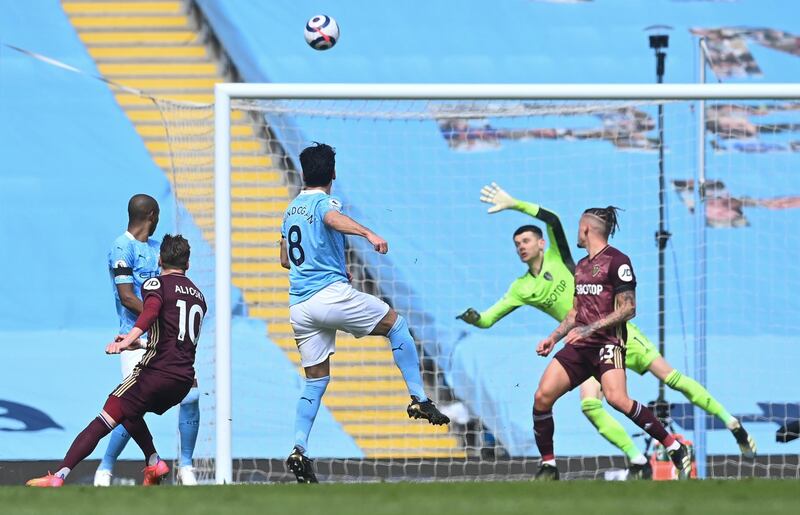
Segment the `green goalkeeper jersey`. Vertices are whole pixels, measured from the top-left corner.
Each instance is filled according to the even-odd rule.
[[[517,201],[516,209],[546,223],[549,240],[549,245],[543,256],[542,266],[539,274],[534,275],[529,271],[512,283],[504,296],[488,309],[480,313],[480,317],[475,325],[481,328],[489,328],[502,318],[519,307],[525,305],[534,307],[548,314],[558,321],[563,321],[573,306],[574,286],[574,264],[562,225],[556,214],[533,203]]]

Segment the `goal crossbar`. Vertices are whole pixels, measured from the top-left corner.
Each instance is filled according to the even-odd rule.
[[[497,99],[564,100],[737,100],[770,98],[775,99],[800,99],[800,83],[752,84],[387,84],[340,84],[288,83],[221,83],[215,85],[216,101],[221,98],[307,99],[404,100],[422,99],[441,100]]]

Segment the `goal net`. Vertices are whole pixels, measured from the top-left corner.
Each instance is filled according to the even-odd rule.
[[[514,209],[490,215],[479,199],[482,186],[495,182],[517,199],[538,204],[560,215],[575,262],[586,254],[574,244],[578,218],[586,207],[621,206],[620,230],[611,243],[630,255],[638,279],[636,324],[657,348],[659,343],[659,253],[654,236],[662,207],[664,228],[672,235],[664,250],[664,343],[666,361],[686,377],[697,377],[724,409],[698,419],[692,402],[680,389],[664,388],[670,428],[691,442],[698,438],[701,474],[707,477],[800,477],[794,433],[800,409],[792,370],[800,355],[792,340],[800,326],[790,298],[798,286],[792,251],[800,246],[795,227],[800,218],[800,148],[798,103],[779,101],[707,101],[705,122],[698,121],[698,102],[664,102],[664,175],[660,182],[657,103],[652,101],[414,100],[231,100],[229,138],[222,139],[230,173],[230,246],[216,249],[214,151],[225,156],[214,143],[214,106],[190,106],[160,101],[173,161],[172,181],[183,215],[180,222],[204,241],[193,245],[192,268],[207,289],[216,287],[214,259],[230,259],[230,334],[213,334],[215,319],[205,320],[198,363],[203,405],[199,451],[208,478],[215,476],[219,423],[230,425],[232,466],[232,481],[291,480],[282,462],[293,446],[295,408],[302,386],[302,371],[288,318],[288,274],[279,265],[279,234],[283,211],[302,186],[297,154],[315,140],[336,147],[337,176],[332,189],[349,215],[389,240],[389,253],[383,257],[358,238],[347,237],[347,259],[354,286],[384,299],[407,319],[421,355],[427,394],[453,419],[449,428],[437,428],[406,418],[407,393],[386,339],[339,334],[332,362],[332,379],[310,438],[309,451],[321,480],[396,480],[524,478],[533,474],[539,465],[530,412],[538,380],[550,359],[535,356],[536,343],[554,329],[558,322],[534,308],[523,305],[487,329],[478,329],[455,318],[469,306],[483,312],[502,297],[512,282],[529,270],[516,254],[512,236],[518,226],[546,224]],[[562,474],[568,478],[625,478],[626,456],[602,437],[582,412],[577,388],[555,405],[555,448]],[[635,425],[603,403],[640,450],[652,457],[657,477],[670,477],[671,467]],[[757,458],[741,458],[735,438],[723,423],[726,412],[739,419],[759,445]],[[659,398],[658,378],[628,371],[630,397],[645,403]],[[230,346],[231,397],[216,395],[218,345]],[[705,140],[705,175],[699,172],[700,133]],[[220,404],[232,414],[227,419],[216,414]]]

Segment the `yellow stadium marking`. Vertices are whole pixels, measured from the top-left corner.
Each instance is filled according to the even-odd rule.
[[[281,272],[288,273],[288,271],[281,266],[278,260],[269,260],[271,261],[255,262],[251,261],[245,262],[233,262],[231,266],[233,274],[246,273],[250,274],[257,273],[274,273]]]
[[[288,300],[288,289],[282,291],[278,290],[272,291],[248,291],[244,292],[246,302],[251,303],[280,303],[284,298]]]
[[[232,247],[232,256],[237,259],[242,258],[253,259],[257,258],[270,259],[274,259],[277,261],[279,257],[279,251],[278,247],[271,247],[262,246],[258,247]]]
[[[263,199],[285,199],[288,195],[288,189],[284,186],[265,186],[261,187],[232,187],[232,197],[242,199],[250,199],[264,201]],[[199,197],[213,197],[214,191],[213,187],[198,186],[194,187],[186,187],[183,191],[185,194]]]
[[[277,288],[284,289],[288,289],[289,285],[288,270],[286,275],[276,276],[266,276],[244,277],[235,278],[234,280],[239,287],[243,287],[255,289]],[[289,310],[287,305],[285,312],[287,319],[288,319]]]
[[[162,96],[158,96],[161,98],[176,101],[183,101],[209,104],[209,110],[213,109],[210,104],[214,102],[214,98],[213,94],[207,93],[179,93],[174,95]],[[153,102],[150,98],[137,95],[122,93],[115,94],[118,104],[124,107],[135,106],[154,106]]]
[[[357,407],[378,407],[395,406],[399,409],[405,409],[411,399],[406,395],[366,395],[348,396],[343,395],[337,396],[325,397],[324,404],[330,408]]]
[[[289,194],[287,186],[266,186],[261,187],[232,187],[232,194],[234,198],[255,198],[259,197],[266,198],[279,198],[283,199],[287,198]]]
[[[168,171],[174,167],[179,168],[205,166],[213,166],[213,155],[178,156],[174,158],[169,155],[160,155],[158,156],[153,156],[153,161],[161,168]]]
[[[272,308],[268,307],[259,307],[257,308],[253,308],[259,310],[257,318],[272,320],[279,319],[284,320],[288,320],[288,309],[281,307],[276,307]]]
[[[347,364],[351,365],[358,364],[389,365],[393,365],[393,358],[389,350],[345,350],[337,347],[337,351],[335,361],[339,364]],[[292,355],[291,359],[299,364],[299,355]],[[391,377],[402,377],[398,369]],[[362,391],[360,390],[350,390],[353,391]],[[245,296],[247,301],[247,292]]]
[[[388,342],[381,338],[377,338],[373,340],[366,338],[358,340],[351,340],[341,339],[337,337],[336,347],[340,353],[349,350],[382,350],[387,348]],[[290,350],[296,349],[296,344],[293,338],[272,338],[272,341],[282,348]]]
[[[78,29],[93,29],[97,28],[110,29],[118,28],[125,29],[140,28],[138,27],[151,29],[160,28],[169,28],[184,29],[189,27],[188,22],[188,17],[180,15],[164,16],[71,16],[71,21],[74,27]]]
[[[277,230],[271,230],[269,231],[236,231],[232,233],[232,244],[243,243],[241,244],[272,243],[279,239],[279,235]]]
[[[148,121],[153,122],[162,121],[166,116],[167,120],[180,122],[189,121],[205,121],[209,123],[213,122],[213,113],[207,110],[193,110],[167,113],[163,114],[154,106],[150,109],[127,109],[126,113],[132,122]]]
[[[429,450],[414,448],[412,449],[398,449],[390,451],[383,451],[365,450],[366,456],[370,458],[388,459],[403,458],[465,458],[465,451],[461,449],[455,448],[451,450]]]
[[[406,402],[406,406],[389,409],[383,409],[367,408],[359,410],[336,410],[333,416],[341,423],[369,423],[373,422],[396,423],[406,422],[410,421],[405,408],[409,402]],[[335,377],[331,382],[336,381]],[[425,421],[424,425],[429,425]]]
[[[200,75],[213,76],[218,72],[216,63],[164,63],[150,64],[128,63],[106,63],[104,64],[98,64],[98,71],[105,76],[152,76],[167,77],[177,75],[184,76],[196,76]]]
[[[400,379],[392,379],[369,381],[345,381],[335,378],[330,384],[327,391],[333,393],[347,393],[362,392],[366,390],[373,392],[401,392],[406,390],[405,383]],[[293,354],[300,354],[296,352]]]
[[[232,226],[234,230],[241,229],[251,229],[255,230],[260,229],[274,232],[274,237],[272,241],[279,241],[279,229],[281,225],[281,221],[280,217],[232,217]],[[198,215],[194,216],[195,222],[201,226],[213,226],[214,222],[213,216]]]
[[[137,58],[145,60],[149,60],[157,58],[161,59],[204,58],[207,56],[205,48],[199,45],[193,45],[189,46],[144,46],[124,47],[120,46],[106,47],[102,47],[96,46],[88,48],[89,54],[95,59],[130,59]]]
[[[433,450],[445,450],[457,447],[457,441],[454,437],[429,438],[418,436],[412,436],[406,437],[396,436],[398,437],[378,438],[370,438],[360,437],[357,442],[361,448],[367,450],[375,449],[381,451],[391,452],[391,450],[400,449],[412,450],[423,453]]]
[[[390,436],[395,437],[407,435],[415,440],[421,436],[426,437],[449,437],[447,426],[433,426],[427,423],[421,424],[413,419],[405,424],[400,424],[396,423],[390,424],[370,423],[348,424],[344,425],[345,430],[352,435],[360,437],[367,437]],[[332,381],[331,386],[333,385],[334,381]]]
[[[65,12],[70,15],[81,14],[86,14],[135,13],[142,14],[147,13],[170,14],[182,14],[183,10],[182,2],[176,1],[165,1],[163,2],[63,2],[62,6]]]
[[[257,183],[261,182],[265,183],[283,180],[283,173],[279,172],[232,172],[232,183],[241,182],[250,182]]]
[[[192,31],[182,30],[184,31],[113,31],[79,32],[80,39],[87,45],[114,44],[163,44],[178,43],[182,44],[189,43],[199,40],[198,34]]]
[[[207,137],[210,135],[213,139],[213,128],[208,127],[201,125],[184,125],[170,128],[170,135],[174,137]],[[159,138],[167,138],[165,126],[152,123],[150,124],[136,124],[135,128],[139,135],[146,139]],[[252,137],[253,133],[252,128],[248,125],[233,125],[231,128],[231,134],[235,137]],[[265,173],[263,172],[252,172],[255,173]]]
[[[393,365],[348,365],[338,364],[334,362],[332,366],[335,370],[335,377],[350,378],[354,379],[359,378],[380,378],[393,377],[398,369]]]
[[[163,78],[117,77],[115,81],[132,88],[143,90],[149,93],[154,93],[159,90],[194,90],[198,89],[205,90],[213,90],[215,84],[223,82],[221,79],[214,77],[190,78],[191,77],[177,78]]]

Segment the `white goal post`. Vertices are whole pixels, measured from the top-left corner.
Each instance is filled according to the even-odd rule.
[[[336,100],[426,100],[619,101],[680,101],[780,99],[800,100],[800,84],[268,84],[227,83],[215,85],[214,186],[215,229],[214,233],[216,312],[216,438],[215,477],[218,484],[231,483],[233,479],[232,459],[231,297],[232,293],[231,212],[231,101],[246,99],[273,100]],[[697,169],[694,176],[702,178],[705,131],[704,109],[697,108]],[[695,427],[695,441],[700,478],[704,477],[705,459],[704,430],[698,423]],[[697,319],[694,330],[695,353],[703,353],[705,323]],[[694,193],[699,206],[702,183]],[[697,209],[697,219],[701,220],[702,210]],[[698,270],[697,277],[705,277],[703,270]],[[701,377],[704,371],[696,370],[696,377]],[[698,288],[698,294],[705,294],[704,288]],[[706,266],[702,259],[697,265]]]

